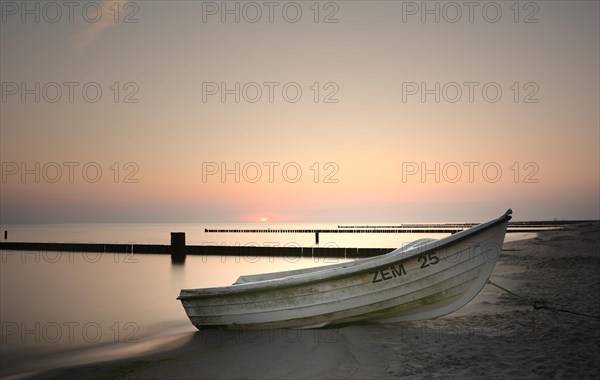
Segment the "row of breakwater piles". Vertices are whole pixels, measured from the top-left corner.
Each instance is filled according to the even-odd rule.
[[[177,239],[172,237],[171,245],[129,244],[77,243],[45,243],[23,242],[0,242],[0,250],[9,251],[39,251],[78,252],[85,253],[90,252],[136,254],[170,254],[174,261],[184,261],[187,255],[202,255],[241,256],[284,257],[298,257],[349,258],[359,258],[372,257],[390,252],[396,248],[354,248],[332,247],[288,247],[266,246],[234,246],[212,245],[185,245],[185,235],[178,235]]]
[[[472,227],[476,223],[445,223],[441,224],[405,224],[393,226],[338,226],[339,229],[205,229],[205,233],[306,233],[315,234],[315,247],[265,246],[186,245],[184,232],[171,232],[171,245],[142,244],[96,243],[54,243],[32,242],[0,242],[0,250],[9,251],[26,251],[91,252],[121,253],[130,254],[170,254],[174,261],[184,261],[187,255],[259,256],[270,257],[289,257],[358,258],[372,257],[390,252],[397,248],[357,248],[335,247],[319,247],[319,234],[345,233],[454,233]],[[581,223],[587,221],[549,221],[543,222],[510,222],[507,233],[537,232],[550,229],[557,229],[569,224]],[[7,230],[3,237],[7,240]]]

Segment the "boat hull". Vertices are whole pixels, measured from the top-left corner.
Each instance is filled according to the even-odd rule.
[[[266,281],[244,282],[221,288],[195,289],[182,290],[179,297],[191,322],[198,328],[215,327],[260,328],[313,328],[361,321],[396,322],[434,318],[453,312],[466,304],[478,294],[489,278],[499,257],[510,213],[504,216],[455,235],[406,250],[398,250],[382,256],[306,271],[294,271],[270,275]]]

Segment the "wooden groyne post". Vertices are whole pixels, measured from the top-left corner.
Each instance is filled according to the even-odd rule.
[[[171,259],[172,263],[184,263],[186,258],[186,249],[185,232],[171,232]]]

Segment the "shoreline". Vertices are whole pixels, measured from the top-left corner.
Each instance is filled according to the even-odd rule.
[[[172,336],[164,342],[132,357],[18,376],[39,379],[66,378],[119,379],[142,378],[362,378],[423,377],[440,376],[449,378],[551,376],[599,377],[600,373],[600,320],[566,313],[555,314],[545,310],[535,310],[526,302],[489,285],[471,303],[454,313],[434,320],[389,324],[355,324],[343,327],[315,330],[266,330],[258,331],[208,330]],[[600,289],[600,224],[596,222],[570,226],[560,231],[540,232],[536,238],[505,243],[491,280],[524,297],[541,300],[550,306],[596,316],[600,315],[600,300],[596,299]]]

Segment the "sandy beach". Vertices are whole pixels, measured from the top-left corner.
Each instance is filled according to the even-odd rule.
[[[158,379],[191,378],[214,379],[374,379],[402,377],[411,378],[512,378],[535,377],[600,378],[600,300],[600,223],[567,226],[564,230],[543,232],[536,238],[506,243],[491,280],[523,297],[518,298],[488,284],[471,303],[455,313],[434,320],[394,324],[361,324],[318,330],[206,331],[182,334],[163,342],[138,357],[57,370],[36,375],[37,379],[64,378],[82,379]],[[537,300],[538,304],[568,311],[558,313],[545,309],[534,310],[531,300]]]

